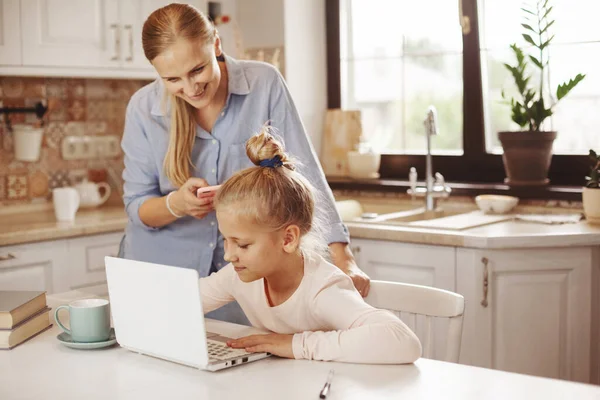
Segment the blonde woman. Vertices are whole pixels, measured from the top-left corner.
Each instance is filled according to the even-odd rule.
[[[252,325],[273,332],[266,335],[255,335],[229,341],[228,346],[254,352],[267,352],[287,358],[366,363],[412,363],[421,356],[421,345],[415,334],[400,320],[388,311],[378,310],[365,303],[355,289],[350,278],[320,256],[318,251],[319,240],[309,240],[315,231],[315,202],[312,186],[296,169],[281,145],[266,129],[247,142],[247,154],[255,166],[239,171],[226,181],[215,197],[215,206],[219,227],[225,239],[225,260],[230,263],[218,272],[200,280],[200,289],[204,311],[210,311],[236,300],[248,317]]]
[[[265,63],[236,60],[223,54],[218,33],[204,14],[188,4],[171,4],[153,12],[145,22],[142,32],[142,42],[145,55],[161,77],[133,95],[128,106],[122,147],[125,154],[124,187],[124,201],[129,220],[122,248],[122,257],[197,269],[203,277],[225,266],[223,237],[219,233],[211,195],[197,196],[197,189],[220,184],[236,172],[251,165],[245,154],[245,141],[268,120],[279,128],[291,154],[303,164],[302,172],[323,196],[323,210],[330,231],[326,237],[333,263],[348,275],[363,296],[368,295],[369,279],[357,266],[348,245],[348,234],[335,208],[334,200],[283,79],[276,69]],[[242,315],[224,319],[243,321]]]

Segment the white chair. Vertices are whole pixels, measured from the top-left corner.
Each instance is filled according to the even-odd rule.
[[[432,359],[432,336],[433,330],[432,326],[433,318],[448,318],[448,324],[446,343],[446,353],[442,360],[452,362],[458,362],[461,345],[462,330],[464,309],[464,297],[456,293],[431,287],[401,283],[372,280],[369,294],[365,300],[369,304],[376,308],[388,310],[400,317],[406,313],[411,321],[404,321],[419,337],[423,346],[423,357]],[[425,319],[425,334],[422,338],[416,331],[418,315]]]

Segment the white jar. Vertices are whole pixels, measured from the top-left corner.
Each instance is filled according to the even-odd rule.
[[[16,160],[32,162],[39,160],[43,133],[43,128],[36,128],[29,125],[17,124],[12,126],[14,141],[14,151]]]

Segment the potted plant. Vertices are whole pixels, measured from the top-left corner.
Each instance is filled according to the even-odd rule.
[[[579,74],[565,83],[558,85],[556,92],[556,100],[551,99],[545,92],[550,90],[546,84],[548,79],[547,68],[549,63],[548,48],[554,37],[548,29],[556,22],[550,19],[552,8],[549,4],[549,0],[537,0],[535,7],[521,8],[525,16],[525,22],[521,24],[524,29],[523,38],[531,47],[533,54],[526,55],[523,49],[514,44],[510,46],[518,62],[514,65],[504,64],[513,77],[519,94],[509,99],[512,120],[523,130],[519,131],[502,131],[497,134],[504,150],[503,159],[506,176],[505,182],[511,185],[546,185],[549,181],[547,177],[552,155],[552,146],[557,134],[555,131],[542,131],[544,120],[552,115],[556,104],[570,92],[586,75]],[[529,72],[530,63],[539,71],[539,86],[531,83],[532,76]],[[503,90],[502,97],[507,99]]]
[[[596,152],[590,149],[589,156],[592,163],[590,174],[586,179],[587,183],[583,190],[582,199],[583,197],[583,206],[587,221],[593,224],[600,224],[600,156],[596,154]]]

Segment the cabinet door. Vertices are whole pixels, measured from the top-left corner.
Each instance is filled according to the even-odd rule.
[[[18,0],[0,0],[0,65],[20,65],[22,61],[21,54],[20,18],[20,6]]]
[[[460,362],[483,367],[540,376],[589,382],[590,376],[590,354],[592,255],[591,248],[562,248],[558,249],[489,250],[457,249],[457,291],[465,296],[466,305]]]
[[[141,38],[143,25],[148,16],[157,9],[174,2],[170,0],[125,0],[120,4],[121,10],[121,19],[122,39],[121,44],[122,48],[121,52],[123,59],[123,68],[130,69],[154,70],[150,63],[146,58],[143,51]],[[186,3],[193,5],[203,12],[207,12],[206,7],[206,1],[197,1],[187,1]]]
[[[44,290],[49,294],[66,290],[66,284],[67,277],[66,262],[68,258],[66,241],[60,240],[58,241],[44,242],[22,245],[0,247],[0,290]]]
[[[356,257],[358,265],[371,279],[414,284],[439,288],[451,291],[455,291],[455,248],[451,247],[422,245],[388,241],[357,239],[352,239],[351,248]],[[448,329],[447,320],[439,318],[434,321],[432,343],[433,359],[443,360],[446,352],[446,341]],[[401,319],[414,331],[421,340],[425,339],[427,329],[424,319],[414,320],[401,315]]]
[[[105,263],[104,256],[117,256],[121,239],[124,233],[120,232],[118,233],[113,233],[82,237],[69,240],[68,246],[69,250],[69,290],[80,288],[86,286],[97,285],[106,282]]]
[[[422,245],[388,241],[357,239],[352,239],[351,248],[354,254],[358,254],[357,259],[358,266],[369,275],[371,279],[415,284],[434,287],[452,291],[455,291],[455,248],[451,247]]]
[[[120,31],[118,21],[118,0],[21,0],[21,13],[23,65],[30,66],[83,67],[118,67],[120,63]]]

